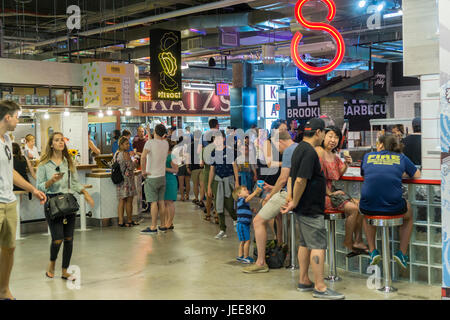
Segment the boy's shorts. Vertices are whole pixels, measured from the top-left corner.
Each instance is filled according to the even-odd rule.
[[[238,222],[236,226],[236,229],[238,236],[239,241],[243,242],[251,240],[250,239],[250,225],[244,224],[245,223],[240,223]]]

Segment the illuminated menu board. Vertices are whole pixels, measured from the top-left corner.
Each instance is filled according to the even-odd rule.
[[[178,101],[182,99],[182,84],[181,61],[181,32],[161,29],[155,29],[150,31],[150,58],[151,98],[155,100],[159,100]]]
[[[230,91],[229,84],[225,83],[216,83],[216,94],[219,96],[228,96],[230,95]]]
[[[139,82],[139,101],[149,101],[153,100],[150,98],[152,97],[151,92],[151,81],[141,80]]]

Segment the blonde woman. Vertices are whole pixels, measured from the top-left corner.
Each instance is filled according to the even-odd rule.
[[[30,160],[38,160],[40,156],[37,148],[35,145],[35,137],[31,134],[29,134],[25,136],[25,141],[24,152],[26,157]]]
[[[46,147],[45,152],[42,156],[37,171],[37,188],[47,194],[47,200],[60,194],[71,193],[77,192],[84,195],[85,199],[92,208],[94,207],[94,201],[90,195],[78,181],[78,176],[76,168],[65,144],[63,133],[56,132],[50,137]],[[54,278],[55,268],[55,264],[62,242],[64,242],[62,269],[62,273],[61,277],[66,280],[72,281],[76,278],[67,272],[67,268],[69,267],[73,248],[73,237],[75,225],[75,215],[64,218],[51,220],[48,215],[48,200],[45,206],[45,214],[52,238],[50,249],[50,261],[46,273],[47,278]],[[68,186],[69,180],[69,172],[70,174],[70,192]]]

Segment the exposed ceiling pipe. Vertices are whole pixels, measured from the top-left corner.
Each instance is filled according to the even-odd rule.
[[[97,34],[110,32],[139,25],[146,24],[163,20],[196,13],[208,11],[231,6],[255,1],[257,0],[224,0],[203,5],[187,8],[166,13],[154,16],[147,17],[134,20],[91,30],[81,32],[76,36],[88,36]],[[32,49],[60,42],[67,41],[67,36],[64,36],[39,42],[31,46],[27,46],[22,49]]]

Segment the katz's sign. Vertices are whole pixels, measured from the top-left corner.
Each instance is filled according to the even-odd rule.
[[[141,102],[141,109],[143,113],[166,115],[189,116],[230,116],[230,96],[219,96],[215,94],[215,91],[183,90],[182,100],[178,101],[166,101],[166,100],[147,102]]]

